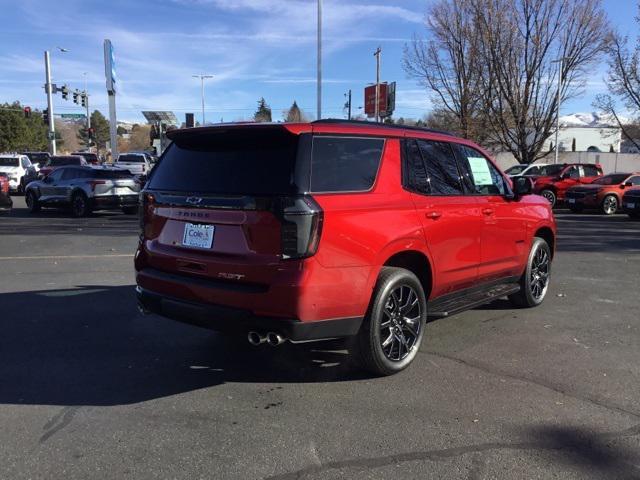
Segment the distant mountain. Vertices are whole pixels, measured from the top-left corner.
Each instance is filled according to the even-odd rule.
[[[608,114],[593,112],[589,113],[575,113],[568,115],[560,116],[560,125],[568,127],[596,127],[619,126],[613,116]],[[627,117],[619,117],[623,124],[631,123],[631,119]]]

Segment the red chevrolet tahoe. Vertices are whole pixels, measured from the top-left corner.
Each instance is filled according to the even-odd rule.
[[[568,189],[574,186],[582,184],[589,184],[598,178],[603,176],[603,171],[600,164],[555,164],[542,167],[543,174],[535,177],[534,192],[546,198],[553,207],[565,201],[565,195]]]
[[[240,124],[169,131],[171,141],[141,194],[141,237],[135,257],[139,309],[223,332],[244,333],[252,344],[312,341],[347,337],[366,368],[382,376],[398,372],[411,364],[424,337],[427,317],[443,317],[507,296],[518,306],[537,306],[546,297],[557,229],[548,201],[531,193],[531,180],[522,177],[510,183],[484,151],[471,142],[442,132],[358,122],[326,120],[297,124]]]

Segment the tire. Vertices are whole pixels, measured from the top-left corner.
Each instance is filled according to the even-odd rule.
[[[71,201],[71,212],[74,217],[84,217],[88,216],[91,212],[91,208],[88,199],[84,193],[81,192],[77,192],[73,194]]]
[[[602,202],[601,208],[603,213],[606,215],[612,215],[616,213],[618,209],[619,205],[618,198],[614,195],[609,194],[605,196]]]
[[[35,194],[32,190],[29,190],[26,194],[25,199],[27,206],[28,209],[30,213],[36,213],[40,211],[41,207],[41,206]]]
[[[540,195],[546,198],[549,202],[552,208],[556,207],[555,206],[557,201],[557,197],[554,191],[550,189],[545,189],[540,192]]]
[[[363,368],[377,375],[385,376],[397,373],[408,367],[418,353],[424,334],[427,314],[426,299],[422,285],[416,276],[406,269],[391,267],[383,267],[379,276],[369,309],[355,341],[357,351]]]
[[[516,306],[521,307],[534,307],[541,304],[546,296],[548,289],[551,271],[551,251],[549,246],[545,240],[539,237],[534,237],[533,243],[528,257],[526,269],[519,281],[520,291],[509,296],[509,300]]]
[[[138,207],[136,206],[129,206],[127,207],[122,207],[122,211],[126,214],[129,215],[133,215],[138,213]]]

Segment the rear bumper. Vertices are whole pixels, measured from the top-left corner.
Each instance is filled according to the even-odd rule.
[[[138,197],[137,193],[132,195],[121,195],[101,196],[97,196],[93,198],[93,204],[94,208],[98,209],[119,208],[133,206],[138,206]]]
[[[621,207],[625,213],[632,214],[640,214],[640,197],[635,197],[631,198],[623,198]]]
[[[304,341],[351,336],[357,334],[363,318],[357,317],[308,322],[302,322],[298,320],[258,316],[247,310],[222,306],[182,300],[157,293],[137,286],[136,291],[139,306],[149,312],[181,322],[213,330],[228,333],[246,333],[250,331],[267,332],[272,331],[280,334],[293,341]]]

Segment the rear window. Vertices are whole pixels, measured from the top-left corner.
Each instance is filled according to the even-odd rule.
[[[18,158],[4,157],[0,157],[0,166],[3,167],[17,167],[18,165]]]
[[[144,163],[145,158],[141,155],[120,155],[117,161],[119,162]]]
[[[295,174],[297,150],[299,138],[283,129],[253,127],[249,129],[225,130],[226,129],[199,134],[178,136],[164,153],[158,165],[154,170],[148,183],[148,188],[167,191],[229,195],[260,195],[301,193],[305,191],[305,187],[296,185]]]
[[[76,165],[81,165],[81,159],[78,157],[72,157],[51,157],[47,164],[49,166]]]
[[[91,177],[101,179],[122,179],[131,178],[134,176],[127,170],[100,170],[94,169],[96,170],[89,170]]]
[[[317,136],[313,139],[310,188],[311,192],[333,192],[366,191],[371,189],[375,181],[384,145],[384,139],[372,138],[362,138]]]
[[[32,162],[37,163],[46,162],[50,157],[48,154],[44,153],[30,153],[26,155],[31,159]]]

